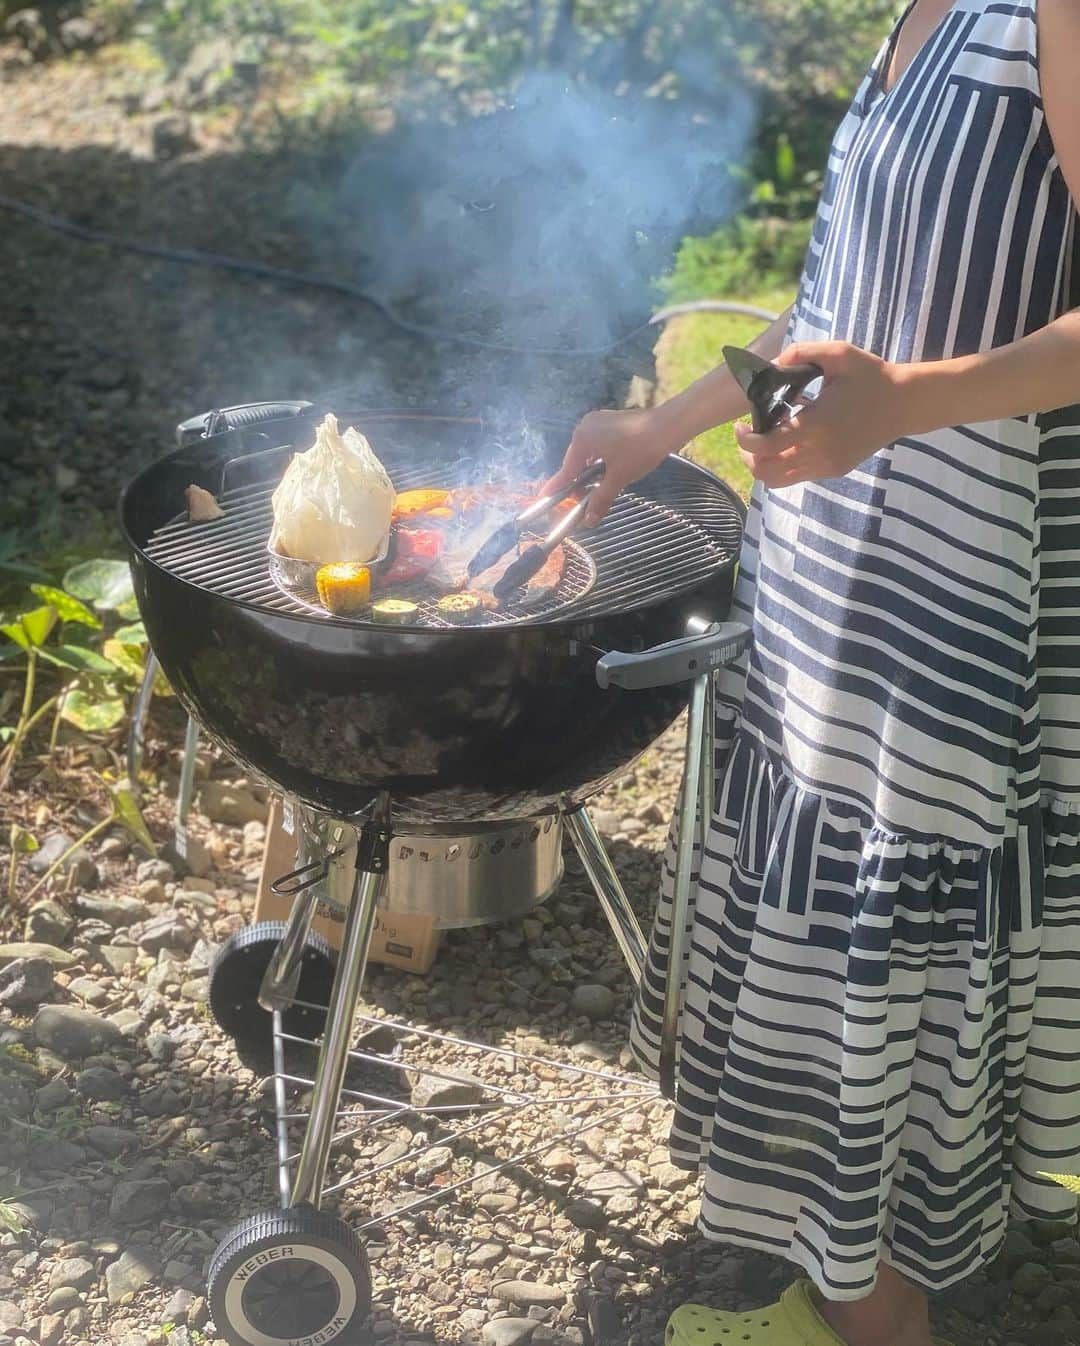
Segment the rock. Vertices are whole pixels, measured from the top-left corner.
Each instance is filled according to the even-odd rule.
[[[88,1289],[96,1283],[96,1273],[93,1263],[82,1257],[64,1258],[53,1266],[48,1283],[51,1291],[60,1288],[67,1288],[79,1291]]]
[[[176,1196],[181,1208],[188,1214],[196,1217],[211,1216],[218,1212],[221,1202],[220,1194],[209,1184],[197,1182],[178,1188]]]
[[[150,909],[144,902],[136,898],[121,896],[91,895],[84,894],[76,897],[74,904],[77,914],[83,918],[100,920],[114,928],[128,927],[149,917]]]
[[[51,1313],[63,1313],[80,1305],[83,1300],[78,1290],[70,1286],[62,1286],[52,1291],[46,1301],[46,1309]]]
[[[54,972],[52,963],[45,958],[15,959],[0,970],[0,1004],[10,1009],[24,1009],[38,1006],[52,995],[54,987]]]
[[[132,1037],[142,1027],[142,1017],[137,1009],[131,1008],[123,1008],[108,1016],[109,1021],[116,1026],[125,1037]]]
[[[516,1210],[519,1204],[517,1198],[507,1193],[487,1193],[480,1196],[477,1202],[478,1208],[491,1215],[507,1214]]]
[[[1036,1299],[1048,1287],[1052,1279],[1050,1271],[1044,1266],[1038,1263],[1028,1262],[1019,1267],[1012,1277],[1012,1286],[1014,1293],[1029,1299]]]
[[[37,1090],[35,1096],[35,1106],[39,1112],[45,1114],[54,1112],[70,1103],[73,1097],[72,1091],[65,1081],[56,1078]]]
[[[42,1315],[39,1322],[38,1331],[38,1341],[41,1346],[59,1346],[63,1335],[64,1320],[62,1314]]]
[[[189,1263],[178,1259],[173,1259],[167,1262],[162,1273],[162,1278],[167,1285],[178,1285],[196,1276],[196,1268]]]
[[[4,23],[3,29],[4,35],[18,39],[35,60],[43,60],[50,54],[52,45],[39,9],[26,8],[13,12]]]
[[[187,1322],[189,1327],[196,1330],[202,1329],[209,1320],[209,1312],[206,1298],[199,1295],[190,1306],[187,1315]]]
[[[132,928],[131,933],[140,948],[146,952],[157,953],[162,949],[186,953],[194,947],[198,934],[181,913],[174,911],[169,911],[153,917],[141,924]]]
[[[102,41],[102,35],[97,25],[89,18],[77,16],[65,20],[60,26],[59,34],[61,45],[65,51],[90,51]]]
[[[607,1217],[603,1207],[594,1202],[579,1199],[569,1202],[565,1209],[565,1214],[575,1227],[585,1230],[600,1230],[607,1222]]]
[[[71,981],[67,987],[68,992],[92,1007],[97,1008],[108,1002],[111,997],[109,991],[91,977],[79,977]]]
[[[1042,1247],[1047,1247],[1062,1239],[1076,1237],[1076,1227],[1068,1221],[1042,1221],[1034,1220],[1027,1223],[1025,1228],[1033,1242]]]
[[[262,857],[266,843],[266,825],[260,820],[256,819],[245,823],[243,827],[243,855],[247,858],[256,859]]]
[[[197,942],[188,958],[186,969],[189,974],[196,975],[203,975],[207,974],[221,946],[201,938]]]
[[[421,1180],[428,1179],[450,1168],[454,1159],[453,1151],[447,1146],[434,1146],[419,1157],[416,1166],[416,1177]]]
[[[214,859],[209,849],[199,840],[192,836],[188,836],[186,842],[184,860],[189,873],[197,878],[204,878],[210,874],[214,867]]]
[[[604,1199],[611,1197],[631,1195],[640,1192],[643,1186],[642,1180],[635,1174],[620,1170],[605,1170],[591,1176],[584,1183],[583,1190],[591,1195]]]
[[[469,1252],[466,1258],[466,1264],[471,1267],[476,1267],[484,1269],[497,1265],[506,1257],[507,1250],[505,1244],[497,1242],[483,1242]]]
[[[23,1327],[25,1323],[25,1315],[22,1309],[13,1301],[5,1300],[0,1300],[0,1331],[15,1329]]]
[[[137,899],[148,906],[154,906],[166,901],[165,887],[159,879],[148,879],[138,884],[136,889]]]
[[[181,982],[180,993],[183,999],[195,1002],[206,1002],[208,998],[208,979],[204,976]]]
[[[160,858],[145,860],[138,865],[136,872],[136,878],[139,884],[153,881],[162,885],[162,899],[164,895],[164,884],[172,882],[176,876],[172,865]]]
[[[594,1021],[611,1018],[616,1004],[616,997],[610,989],[602,985],[586,983],[575,987],[572,997],[572,1007],[575,1013],[582,1015]]]
[[[1080,1265],[1080,1243],[1073,1237],[1055,1240],[1050,1246],[1056,1264],[1073,1266]]]
[[[134,945],[110,943],[101,945],[98,951],[99,955],[104,961],[112,974],[116,975],[135,963],[138,957],[138,950]]]
[[[681,1169],[670,1163],[666,1162],[653,1169],[653,1176],[658,1186],[667,1191],[677,1191],[687,1186],[693,1179],[693,1173],[687,1170]]]
[[[144,1113],[149,1117],[170,1116],[177,1116],[185,1110],[185,1102],[176,1091],[167,1085],[160,1085],[152,1088],[140,1096],[139,1103]]]
[[[127,1294],[134,1294],[153,1279],[161,1268],[155,1256],[148,1249],[140,1248],[125,1251],[118,1260],[108,1267],[105,1274],[107,1296],[110,1303],[119,1303]]]
[[[111,1218],[125,1224],[137,1224],[161,1215],[167,1206],[171,1195],[170,1183],[163,1179],[145,1179],[120,1182],[114,1188],[110,1202],[109,1213]]]
[[[482,1081],[473,1076],[458,1071],[454,1080],[439,1079],[414,1075],[411,1088],[411,1102],[414,1107],[421,1110],[431,1107],[454,1107],[475,1105],[483,1100],[485,1087]]]
[[[125,1079],[116,1071],[100,1066],[94,1066],[79,1072],[75,1078],[75,1088],[83,1097],[96,1102],[120,1100],[128,1094],[129,1087]]]
[[[267,813],[267,804],[256,799],[252,793],[242,787],[232,786],[221,782],[209,781],[202,786],[200,797],[202,811],[212,821],[242,827],[247,823],[255,821],[265,824]]]
[[[69,1171],[85,1161],[87,1153],[81,1146],[60,1138],[54,1138],[35,1146],[32,1152],[32,1161],[35,1167],[44,1171]]]
[[[605,1296],[590,1294],[587,1303],[587,1318],[590,1330],[591,1341],[596,1346],[613,1346],[626,1340],[627,1330],[615,1301]]]
[[[0,943],[0,969],[17,960],[30,960],[43,959],[49,962],[55,970],[64,970],[75,965],[76,959],[70,954],[59,948],[46,943],[28,942]]]
[[[554,1148],[540,1157],[540,1162],[547,1171],[559,1175],[573,1175],[577,1169],[577,1161],[573,1153],[564,1148]]]
[[[510,1317],[494,1320],[485,1324],[482,1330],[482,1340],[485,1346],[518,1346],[522,1343],[528,1342],[539,1325],[536,1319]]]
[[[97,1125],[89,1128],[85,1135],[86,1142],[96,1152],[111,1158],[138,1148],[140,1144],[139,1136],[135,1132],[119,1127],[107,1125]]]
[[[28,861],[28,867],[33,874],[40,876],[46,873],[74,843],[75,839],[62,831],[50,834]],[[65,859],[57,872],[71,878],[77,886],[88,889],[96,886],[99,878],[97,866],[85,847],[80,846]]]
[[[46,1195],[31,1193],[17,1200],[7,1200],[6,1207],[8,1213],[23,1227],[43,1232],[49,1228],[53,1207]]]
[[[566,1298],[564,1291],[556,1287],[537,1282],[510,1280],[496,1283],[491,1290],[495,1297],[518,1306],[527,1308],[532,1306],[545,1307],[562,1305]]]
[[[148,1036],[146,1045],[150,1057],[155,1061],[167,1064],[173,1060],[178,1046],[177,1042],[166,1033],[153,1033]]]
[[[180,1324],[186,1324],[190,1308],[196,1301],[196,1295],[187,1289],[181,1288],[176,1290],[168,1302],[162,1316],[162,1320],[167,1323]]]
[[[75,923],[73,918],[59,902],[53,899],[45,899],[35,903],[30,907],[24,928],[26,941],[33,943],[42,943],[58,947],[64,945],[74,930]]]
[[[154,158],[159,159],[167,159],[177,157],[196,147],[190,117],[180,113],[170,113],[158,119],[152,127],[151,135]]]
[[[119,1029],[108,1021],[86,1010],[68,1006],[45,1006],[38,1011],[33,1022],[33,1035],[37,1044],[66,1059],[76,1060],[117,1047],[124,1039]]]

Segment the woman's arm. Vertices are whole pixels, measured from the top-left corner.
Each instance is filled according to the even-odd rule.
[[[586,523],[592,525],[600,521],[619,492],[657,466],[667,454],[680,451],[697,433],[734,419],[748,410],[746,399],[730,371],[723,365],[701,378],[684,392],[667,402],[643,411],[595,411],[586,415],[577,425],[560,470],[547,484],[546,489],[557,489],[568,484],[594,459],[603,459],[608,467],[604,478],[592,493]],[[779,353],[790,313],[790,307],[755,340],[751,348],[765,358],[774,358]]]
[[[726,365],[721,365],[696,381],[682,392],[655,409],[656,422],[662,427],[663,437],[673,446],[670,451],[678,451],[699,434],[732,420],[748,411],[749,405],[740,387]],[[749,349],[766,360],[774,360],[779,355],[792,311],[792,304],[750,344]]]
[[[827,384],[817,402],[768,435],[755,435],[742,425],[735,427],[742,455],[751,472],[768,486],[781,487],[803,481],[841,476],[892,440],[949,426],[1022,416],[1080,403],[1080,312],[1077,308],[1018,341],[973,355],[920,363],[891,364],[845,343],[801,343],[787,348],[779,358],[781,364],[812,360],[824,367]],[[1038,8],[1040,78],[1044,112],[1063,176],[1075,203],[1080,202],[1080,81],[1076,79],[1075,54],[1080,48],[1080,5],[1074,0],[1040,0]]]

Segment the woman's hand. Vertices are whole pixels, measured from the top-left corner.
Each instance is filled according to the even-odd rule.
[[[594,526],[605,516],[615,498],[624,488],[656,467],[669,452],[676,451],[683,446],[677,443],[658,407],[647,410],[604,410],[589,412],[576,426],[561,468],[545,485],[545,493],[567,486],[592,460],[601,459],[606,463],[606,474],[591,493],[589,509],[585,519],[586,526]]]
[[[758,435],[745,423],[736,423],[735,432],[742,459],[754,477],[770,488],[842,476],[906,432],[904,412],[911,394],[906,381],[912,366],[892,364],[845,342],[808,343],[788,345],[775,362],[782,367],[812,361],[824,370],[824,386],[818,398],[774,430]]]

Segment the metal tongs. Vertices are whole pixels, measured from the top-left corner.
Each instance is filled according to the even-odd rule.
[[[823,369],[815,363],[804,363],[783,367],[772,363],[746,349],[726,346],[722,351],[726,362],[750,403],[752,411],[752,427],[755,433],[765,433],[775,428],[798,409],[792,400],[802,396],[809,384],[823,377]]]
[[[519,540],[525,529],[564,500],[580,493],[583,497],[555,526],[541,542],[528,546],[507,568],[492,589],[494,597],[501,603],[540,570],[557,546],[579,526],[587,510],[592,491],[605,474],[606,464],[601,460],[594,460],[569,484],[560,490],[540,498],[494,532],[479,549],[466,568],[470,580],[496,564]]]

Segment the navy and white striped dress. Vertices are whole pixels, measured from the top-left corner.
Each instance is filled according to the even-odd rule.
[[[753,494],[733,614],[752,624],[755,644],[745,666],[722,677],[716,810],[699,851],[683,998],[673,1160],[704,1172],[700,1225],[708,1236],[790,1257],[832,1298],[860,1298],[873,1287],[879,1256],[931,1292],[956,1283],[997,1251],[1009,1216],[1072,1220],[1076,1201],[1039,1172],[1080,1172],[1080,408],[960,426],[890,444],[843,478]],[[1043,115],[1032,4],[959,0],[890,91],[882,83],[897,29],[883,46],[837,132],[788,339],[844,339],[894,361],[932,360],[998,347],[1043,327],[1077,302],[1076,215]],[[644,1068],[655,1073],[669,924],[672,853],[631,1034]]]

